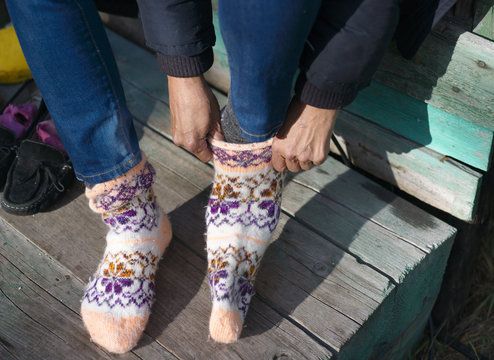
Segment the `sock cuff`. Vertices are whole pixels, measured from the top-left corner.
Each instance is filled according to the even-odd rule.
[[[155,171],[153,166],[149,163],[144,154],[142,161],[124,174],[114,179],[103,183],[97,184],[91,188],[87,187],[85,192],[86,196],[89,200],[89,206],[94,212],[101,213],[115,211],[137,196],[148,190],[154,182]]]
[[[214,165],[226,171],[233,172],[245,172],[261,170],[271,164],[272,154],[272,143],[273,139],[271,138],[263,142],[244,144],[240,144],[228,143],[220,140],[212,139],[209,140],[213,154]]]

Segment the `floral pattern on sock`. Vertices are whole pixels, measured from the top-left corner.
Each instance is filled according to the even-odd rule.
[[[213,225],[217,227],[225,224],[231,226],[238,224],[245,226],[255,226],[261,229],[266,227],[271,233],[276,226],[281,212],[280,206],[281,192],[283,185],[284,177],[283,173],[271,171],[269,169],[250,176],[232,176],[222,173],[216,175],[206,214],[206,222],[207,226]]]
[[[151,164],[146,161],[143,166],[132,174],[124,174],[119,178],[104,184],[105,190],[93,198],[90,198],[90,206],[94,211],[103,212],[114,211],[127,203],[141,193],[149,189],[152,185],[154,181],[155,171]]]
[[[112,229],[117,235],[127,231],[136,233],[144,229],[150,231],[158,226],[159,210],[156,199],[151,189],[149,189],[144,193],[137,196],[128,203],[117,210],[113,212],[103,213],[103,221],[112,228]]]
[[[145,160],[122,176],[109,182],[97,185],[86,191],[92,210],[102,214],[103,219],[110,229],[107,235],[108,246],[105,251],[104,257],[96,272],[90,279],[83,298],[81,307],[83,314],[85,310],[94,311],[120,318],[124,317],[143,316],[149,315],[155,294],[154,284],[155,276],[162,251],[160,243],[166,240],[159,237],[163,235],[160,229],[164,216],[151,187],[156,170]]]
[[[271,240],[272,234],[277,225],[281,210],[282,190],[286,173],[275,171],[271,163],[272,151],[269,140],[263,144],[245,146],[212,141],[211,147],[214,155],[215,177],[206,212],[208,264],[208,274],[213,305],[229,310],[237,310],[243,321],[247,313],[251,299],[254,294],[254,283],[262,256]]]
[[[217,161],[223,165],[233,167],[237,167],[239,166],[243,168],[251,167],[255,167],[260,165],[267,164],[271,162],[272,154],[271,147],[267,147],[255,150],[236,151],[236,150],[223,149],[218,147],[212,146],[212,151],[216,161]]]
[[[256,251],[248,252],[245,247],[236,248],[235,246],[230,245],[225,248],[208,249],[208,256],[209,262],[208,273],[212,299],[219,302],[226,300],[234,302],[237,306],[244,319],[245,318],[250,300],[254,293],[254,282],[257,272],[259,262],[261,258]]]
[[[89,304],[94,303],[101,307],[106,306],[110,309],[118,308],[125,309],[133,306],[143,310],[150,311],[153,301],[155,293],[153,281],[145,279],[133,278],[99,277],[94,277],[89,280],[83,300]]]
[[[146,253],[139,251],[128,252],[124,251],[120,251],[116,253],[107,252],[99,268],[98,273],[100,276],[110,278],[142,278],[148,280],[154,281],[155,273],[157,269],[157,264],[159,260],[159,256],[150,251]]]

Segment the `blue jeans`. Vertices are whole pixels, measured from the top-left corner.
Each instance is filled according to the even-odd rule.
[[[139,163],[142,158],[131,115],[127,107],[117,67],[104,29],[93,1],[83,0],[7,0],[8,10],[26,58],[35,80],[43,96],[64,145],[72,161],[78,178],[89,183],[101,183],[118,177]]]
[[[319,11],[321,0],[303,1],[305,0],[275,1],[218,0],[218,12],[221,32],[226,47],[231,75],[230,93],[233,110],[238,120],[242,136],[248,141],[261,142],[274,136],[283,122],[291,97],[292,86],[306,40]]]
[[[106,35],[94,3],[88,0],[7,0],[8,9],[29,66],[47,104],[63,143],[73,163],[78,178],[89,183],[105,182],[121,175],[140,162],[142,158],[131,115],[127,107],[117,67]],[[289,6],[281,0],[265,2],[219,0],[219,16],[231,69],[231,93],[233,109],[238,118],[244,137],[251,142],[263,141],[273,136],[283,121],[290,99],[291,86],[307,36],[318,12],[320,1],[292,0]]]

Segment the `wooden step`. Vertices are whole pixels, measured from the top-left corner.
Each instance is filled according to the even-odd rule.
[[[214,169],[170,142],[166,81],[158,72],[154,56],[110,33],[130,109],[135,118],[141,146],[157,170],[156,193],[174,228],[174,238],[161,263],[157,279],[157,299],[144,338],[127,358],[234,359],[277,358],[332,358],[336,354],[342,359],[378,357],[392,359],[405,357],[424,328],[437,295],[455,233],[454,229],[331,158],[321,167],[290,177],[284,194],[282,213],[274,242],[267,251],[256,284],[256,292],[240,341],[227,347],[208,340],[208,322],[210,298],[206,275],[206,254],[204,248],[204,213]],[[22,218],[0,212],[0,312],[4,326],[0,326],[0,355],[10,358],[34,357],[33,342],[43,358],[63,359],[73,352],[82,358],[114,358],[88,341],[78,314],[84,283],[97,267],[104,248],[105,225],[88,208],[81,183],[77,183],[50,212]],[[118,53],[118,42],[125,45],[127,51]],[[225,96],[218,92],[219,101],[225,103]]]
[[[329,183],[304,183],[304,177],[291,179],[284,197],[284,211],[275,234],[276,240],[268,250],[256,285],[257,295],[253,302],[241,341],[232,346],[218,346],[207,339],[207,326],[210,307],[204,246],[204,205],[207,201],[213,170],[150,129],[137,123],[142,147],[157,170],[156,192],[174,227],[174,239],[161,264],[157,282],[157,299],[146,335],[133,354],[147,359],[162,356],[185,358],[270,358],[284,354],[290,358],[330,358],[334,351],[343,359],[386,352],[393,355],[406,353],[423,328],[440,285],[441,277],[454,235],[453,229],[400,199],[333,160],[326,163],[331,175],[324,178]],[[17,358],[29,353],[32,344],[18,340],[17,324],[24,324],[25,339],[37,338],[40,344],[56,339],[65,343],[61,351],[51,346],[42,348],[42,352],[60,358],[76,349],[89,358],[101,356],[102,351],[87,341],[78,313],[83,284],[97,266],[104,247],[105,225],[88,209],[81,184],[76,184],[53,211],[25,218],[1,213],[2,254],[0,287],[5,297],[0,306],[4,322],[0,336],[8,341],[8,352]],[[358,199],[340,203],[327,194],[345,192],[354,194]],[[415,221],[416,226],[401,226]]]

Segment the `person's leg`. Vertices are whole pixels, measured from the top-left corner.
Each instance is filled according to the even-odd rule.
[[[220,24],[228,55],[231,74],[231,86],[229,104],[223,111],[222,126],[227,142],[212,140],[211,145],[214,156],[215,178],[206,214],[207,230],[208,271],[213,304],[210,322],[210,336],[217,342],[231,342],[238,339],[254,291],[253,287],[258,267],[278,222],[285,173],[275,171],[272,164],[272,138],[282,123],[291,98],[292,83],[306,39],[320,6],[320,1],[261,2],[225,0],[219,2]]]
[[[235,117],[239,125],[238,132],[243,137],[233,136],[232,142],[258,142],[267,140],[275,134],[283,122],[291,97],[292,84],[307,37],[317,16],[322,1],[305,1],[299,0],[287,2],[277,1],[264,2],[219,0],[218,11],[221,31],[227,52],[231,76],[230,101],[224,112],[225,118],[222,123],[227,141],[231,141],[228,136],[236,130],[230,131],[231,126],[237,123],[230,118]]]
[[[141,155],[131,116],[126,106],[125,99],[117,67],[104,29],[93,1],[83,0],[31,0],[21,1],[7,0],[8,9],[25,56],[37,84],[43,96],[64,145],[72,161],[78,178],[89,183],[105,182],[123,174],[141,161]]]
[[[154,276],[159,260],[171,238],[171,226],[158,204],[152,190],[155,173],[153,168],[141,154],[130,114],[127,108],[116,64],[106,35],[93,2],[88,0],[8,0],[7,4],[13,23],[34,78],[43,96],[79,178],[87,182],[86,195],[92,210],[100,214],[109,228],[104,258],[87,286],[81,307],[81,315],[93,341],[113,352],[120,353],[127,351],[136,345],[148,320],[154,296]]]

